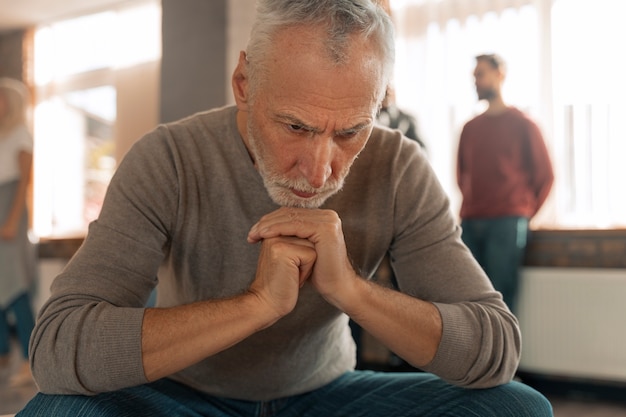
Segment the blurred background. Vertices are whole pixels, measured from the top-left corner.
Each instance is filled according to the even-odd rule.
[[[620,43],[626,38],[626,1],[616,0],[386,0],[396,27],[397,56],[394,83],[397,105],[413,115],[430,160],[457,213],[461,201],[455,178],[456,149],[462,125],[485,108],[477,101],[472,74],[477,54],[496,52],[504,57],[509,66],[503,94],[507,102],[529,113],[542,129],[555,169],[556,183],[546,204],[534,221],[524,269],[519,314],[525,341],[520,375],[547,390],[559,386],[586,397],[626,397],[626,306],[626,194],[624,190],[626,143],[626,54]],[[0,76],[21,79],[31,91],[30,127],[34,136],[34,165],[30,198],[32,240],[38,242],[40,278],[36,299],[37,309],[45,298],[50,281],[81,243],[90,221],[97,218],[107,186],[120,160],[136,140],[156,126],[208,108],[233,103],[229,80],[240,50],[244,50],[254,14],[253,0],[57,0],[0,0]],[[386,354],[372,343],[367,353],[370,363],[386,364]]]

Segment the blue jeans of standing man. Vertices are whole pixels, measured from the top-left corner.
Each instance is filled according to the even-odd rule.
[[[28,351],[29,339],[34,326],[34,316],[30,301],[30,297],[28,293],[23,293],[10,303],[6,309],[0,308],[0,356],[10,353],[10,334],[7,313],[12,310],[15,320],[16,332],[21,348],[22,354],[24,358],[28,358]]]
[[[345,374],[327,385],[308,393],[269,401],[254,402],[214,397],[196,391],[168,379],[164,379],[145,385],[90,397],[82,396],[37,395],[18,416],[23,417],[51,417],[62,416],[83,417],[92,416],[103,417],[176,416],[247,417],[257,416],[292,417],[410,417],[414,416],[479,417],[549,417],[553,415],[551,406],[547,399],[528,386],[515,382],[489,389],[466,389],[453,386],[430,374],[422,373],[389,373],[366,371],[353,371]]]
[[[485,271],[496,289],[502,293],[505,302],[511,310],[515,312],[520,269],[523,262],[529,233],[528,226],[529,220],[525,217],[510,216],[506,217],[483,219],[464,219],[461,224],[462,228],[462,239],[471,251],[475,258]]]

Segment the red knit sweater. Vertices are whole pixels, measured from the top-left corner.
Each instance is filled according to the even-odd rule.
[[[485,218],[516,215],[515,216],[533,217],[546,199],[554,180],[552,165],[541,133],[537,125],[518,109],[511,107],[504,112],[497,115],[482,114],[467,122],[463,129],[459,143],[457,163],[457,179],[463,198],[460,214],[462,218]]]

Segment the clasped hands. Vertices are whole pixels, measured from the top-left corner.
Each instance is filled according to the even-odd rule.
[[[262,217],[250,230],[247,239],[249,243],[260,243],[261,247],[255,279],[249,289],[281,317],[292,311],[297,302],[299,290],[308,280],[326,300],[340,309],[352,292],[352,287],[358,277],[348,258],[340,219],[337,213],[331,210],[295,208],[283,207]]]

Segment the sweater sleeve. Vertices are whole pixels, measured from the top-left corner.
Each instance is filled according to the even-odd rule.
[[[34,376],[41,392],[51,394],[75,394],[90,395],[145,383],[146,379],[143,371],[141,347],[141,329],[145,304],[157,280],[157,271],[166,251],[168,239],[168,228],[176,211],[177,189],[173,158],[163,140],[144,138],[131,149],[120,165],[109,187],[99,219],[91,224],[85,242],[51,286],[51,296],[41,310],[31,339],[30,358]]]
[[[517,320],[506,306],[502,299],[460,238],[460,230],[450,209],[448,199],[429,164],[418,160],[408,164],[398,183],[396,210],[394,214],[396,231],[391,251],[392,264],[400,290],[412,296],[432,302],[439,309],[443,324],[443,334],[435,359],[423,369],[453,384],[473,388],[491,387],[511,381],[520,359],[521,338]]]
[[[464,171],[465,167],[464,162],[464,148],[465,138],[466,126],[464,126],[461,133],[457,147],[456,162],[456,178],[459,189],[463,190]]]
[[[539,211],[546,199],[550,191],[554,181],[554,175],[552,166],[547,148],[539,127],[533,122],[528,120],[528,139],[527,143],[528,147],[528,153],[527,158],[530,186],[534,193],[536,203],[533,216]]]

